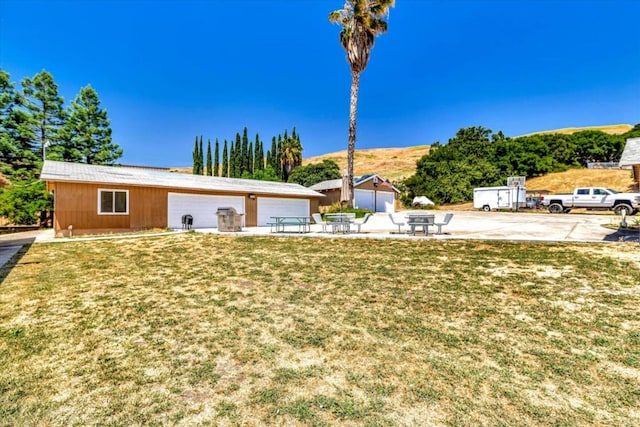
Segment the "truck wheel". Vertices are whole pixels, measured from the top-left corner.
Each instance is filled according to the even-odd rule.
[[[630,205],[621,203],[621,204],[616,205],[613,209],[613,210],[616,214],[621,215],[623,214],[623,211],[625,211],[625,215],[628,216],[633,214],[634,210]]]
[[[563,213],[564,209],[563,205],[558,203],[554,203],[550,205],[549,205],[548,209],[550,213],[555,214]]]
[[[484,205],[482,208],[483,211],[488,212],[491,210],[490,206],[488,205]]]

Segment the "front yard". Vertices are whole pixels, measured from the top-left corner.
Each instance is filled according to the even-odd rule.
[[[640,261],[638,244],[565,244],[427,240],[421,241],[212,236],[187,234],[126,240],[40,244],[31,246],[15,266],[0,273],[0,425],[267,425],[516,425],[637,425],[640,421]]]

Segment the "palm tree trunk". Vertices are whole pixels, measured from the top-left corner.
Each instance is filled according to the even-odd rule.
[[[349,185],[350,199],[348,203],[348,208],[353,208],[355,195],[354,190],[354,160],[356,136],[356,127],[357,105],[359,86],[359,79],[360,73],[352,70],[352,77],[350,101],[349,140],[348,138],[347,163],[347,170]]]

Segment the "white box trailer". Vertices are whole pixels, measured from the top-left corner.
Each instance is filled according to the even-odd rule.
[[[514,210],[522,207],[526,207],[526,187],[520,186],[502,186],[500,187],[480,187],[474,189],[474,208],[483,210],[488,212],[493,209],[509,209]]]

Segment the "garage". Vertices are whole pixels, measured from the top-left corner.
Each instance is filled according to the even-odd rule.
[[[182,216],[188,214],[193,216],[193,228],[217,228],[217,217],[216,212],[219,207],[234,207],[238,213],[244,213],[244,197],[240,196],[217,196],[197,194],[175,193],[168,193],[168,228],[182,228]]]
[[[273,221],[271,217],[274,216],[283,216],[287,215],[296,216],[310,216],[310,203],[308,199],[273,198],[269,197],[259,197],[257,200],[257,212],[258,226],[266,226],[266,224]]]
[[[394,193],[378,191],[376,194],[376,207],[375,212],[380,212],[393,213],[395,212],[394,197]]]
[[[356,208],[365,209],[372,211],[375,211],[375,191],[369,190],[356,189],[354,193],[354,205]]]

